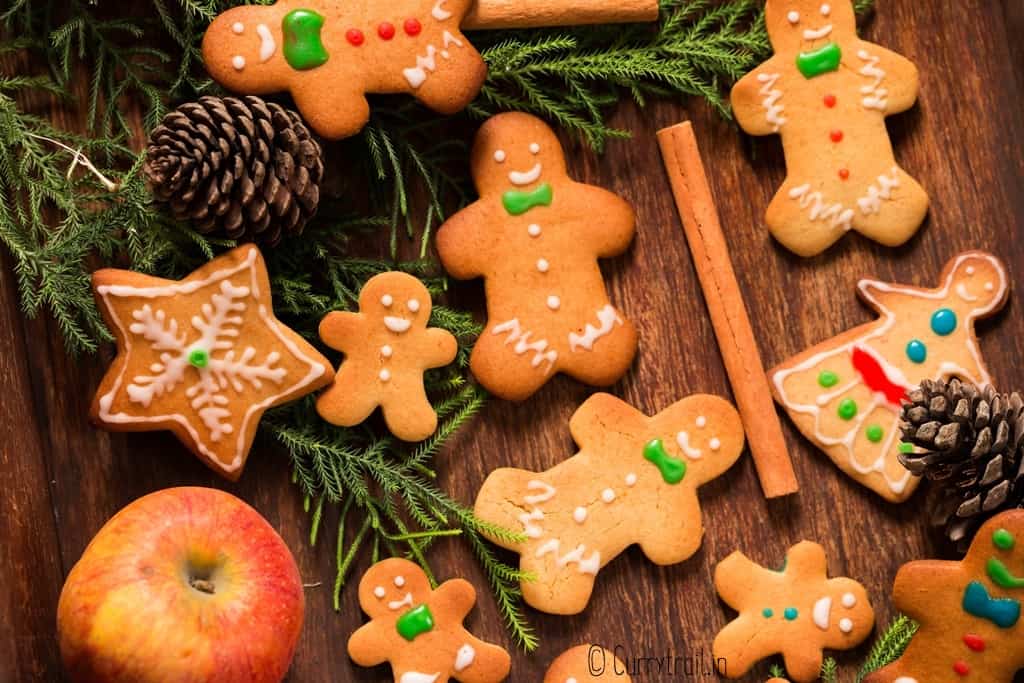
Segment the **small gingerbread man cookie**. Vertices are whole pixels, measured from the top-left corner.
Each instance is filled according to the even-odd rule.
[[[486,77],[486,65],[460,29],[460,22],[472,6],[472,0],[391,0],[375,3],[328,0],[282,0],[270,6],[241,6],[224,12],[211,24],[204,37],[203,56],[210,75],[227,89],[244,94],[264,95],[289,90],[303,116],[320,135],[336,140],[357,134],[370,118],[366,93],[409,93],[440,114],[453,114],[465,108],[477,95]]]
[[[963,561],[917,561],[906,564],[899,570],[895,582],[893,600],[898,609],[919,623],[920,627],[900,659],[868,677],[865,683],[955,683],[961,681],[1009,682],[1024,665],[1024,622],[1020,619],[1024,597],[1024,510],[1012,510],[994,517],[979,530]]]
[[[628,674],[625,664],[612,652],[596,645],[580,645],[565,652],[552,663],[545,676],[543,683],[587,683],[605,681],[620,681],[620,683],[629,683],[632,679]]]
[[[555,133],[539,119],[519,112],[494,116],[480,129],[472,154],[472,172],[481,199],[453,217],[438,230],[437,248],[445,269],[456,279],[484,278],[489,322],[472,353],[471,370],[483,386],[502,398],[523,401],[559,371],[593,386],[608,386],[622,377],[631,364],[637,348],[637,334],[632,324],[610,303],[597,259],[618,256],[628,248],[636,229],[633,211],[624,200],[602,189],[575,182],[568,177],[564,154]]]
[[[755,563],[737,550],[715,568],[715,585],[721,599],[740,614],[715,637],[713,655],[724,676],[735,678],[745,675],[757,661],[781,653],[790,678],[798,683],[817,680],[822,666],[824,649],[852,649],[868,637],[874,627],[874,612],[863,585],[849,578],[828,578],[825,551],[820,545],[805,541],[789,549],[783,568],[777,571],[767,569]]]
[[[737,83],[732,92],[732,106],[741,127],[751,135],[781,134],[789,175],[767,210],[767,224],[773,235],[786,247],[801,256],[816,256],[852,229],[886,246],[901,246],[917,232],[927,212],[929,199],[922,187],[896,164],[884,117],[910,109],[919,91],[918,70],[908,59],[857,37],[855,12],[850,0],[768,0],[765,12],[767,29],[776,54]]]
[[[571,418],[570,430],[581,451],[553,468],[540,474],[518,469],[497,469],[487,478],[477,498],[474,511],[479,518],[508,529],[522,529],[527,541],[519,544],[493,538],[495,542],[520,554],[520,567],[537,579],[521,583],[525,601],[536,609],[549,613],[568,615],[582,612],[589,602],[598,571],[632,544],[639,544],[647,557],[659,566],[685,561],[700,547],[703,531],[697,488],[722,474],[737,460],[745,444],[741,420],[731,404],[716,396],[694,395],[678,402],[651,418],[609,394],[597,394],[588,399]]]
[[[465,630],[462,623],[476,602],[475,588],[463,579],[449,580],[433,590],[426,575],[418,565],[404,559],[392,558],[372,565],[359,584],[360,605],[371,621],[357,630],[348,641],[348,654],[359,666],[370,667],[390,662],[395,683],[445,683],[451,679],[465,683],[497,683],[505,679],[511,669],[510,655],[501,647],[481,641]]]
[[[426,395],[423,380],[424,370],[450,365],[457,355],[458,347],[455,337],[444,329],[427,327],[432,309],[431,297],[425,286],[415,277],[399,272],[387,272],[371,278],[360,292],[359,313],[334,312],[324,318],[320,326],[320,336],[327,345],[346,354],[334,384],[321,395],[317,404],[318,413],[331,424],[353,426],[364,421],[380,405],[387,425],[394,435],[406,441],[420,441],[431,435],[437,427],[437,416]]]
[[[229,480],[239,479],[264,410],[302,397],[330,383],[334,375],[328,360],[273,315],[270,284],[264,260],[256,246],[243,246],[218,257],[182,280],[171,281],[124,270],[105,269],[95,272],[92,279],[96,302],[117,342],[118,352],[97,393],[90,413],[95,423],[112,431],[141,431],[170,430],[210,467]]]

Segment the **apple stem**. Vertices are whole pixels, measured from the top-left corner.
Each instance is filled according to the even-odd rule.
[[[191,587],[200,592],[206,593],[211,595],[215,593],[215,586],[213,582],[204,579],[192,578],[190,582]]]

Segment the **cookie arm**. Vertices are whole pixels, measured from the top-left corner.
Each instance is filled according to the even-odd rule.
[[[824,548],[819,544],[808,541],[803,541],[789,549],[786,555],[786,562],[785,573],[791,576],[798,575],[798,577],[827,577],[827,558]]]
[[[960,562],[929,560],[911,562],[905,565],[898,571],[893,588],[893,602],[901,612],[918,621],[925,620],[935,607],[936,597],[942,590],[961,590],[967,585],[966,574]],[[957,601],[962,596],[956,596]]]
[[[476,601],[476,591],[472,584],[463,579],[452,579],[441,584],[434,592],[431,602],[437,606],[438,611],[446,614],[459,623],[467,616],[474,606]]]
[[[436,237],[436,245],[442,264],[447,272],[456,279],[472,279],[483,275],[483,265],[487,263],[491,256],[491,251],[487,238],[487,231],[493,229],[489,224],[489,213],[481,200],[457,213],[439,228]]]
[[[349,312],[330,312],[321,322],[319,328],[319,334],[324,343],[336,350],[347,353],[349,344],[354,341],[358,342],[362,335],[363,323],[361,314]]]
[[[642,417],[635,409],[613,395],[605,393],[597,393],[588,398],[576,411],[570,419],[569,427],[574,440],[582,448],[594,439],[589,437],[592,431],[596,434],[595,438],[600,438],[600,434],[609,430],[609,425],[617,425],[624,431],[632,429],[636,426],[637,419]]]
[[[584,201],[583,210],[587,219],[583,223],[584,235],[581,235],[581,242],[593,246],[599,258],[609,258],[617,256],[625,252],[632,242],[636,229],[636,218],[634,209],[627,201],[615,194],[601,188],[586,186],[588,191],[580,196]]]
[[[759,591],[762,583],[761,579],[768,571],[751,560],[739,551],[735,551],[716,566],[714,577],[714,583],[720,598],[728,605],[737,611],[741,611],[751,600],[752,595]]]
[[[439,328],[428,328],[421,341],[423,348],[423,355],[428,368],[437,368],[446,366],[454,360],[458,352],[458,343],[455,337],[449,331]]]
[[[738,124],[746,133],[756,136],[764,136],[778,133],[785,122],[785,92],[779,83],[783,80],[776,70],[776,58],[772,58],[743,77],[733,88],[730,96],[732,108]]]
[[[349,639],[347,648],[350,658],[357,664],[364,667],[372,667],[382,664],[387,661],[387,656],[382,652],[381,643],[381,638],[378,625],[371,622],[360,627]]]
[[[905,57],[890,50],[871,43],[863,42],[858,52],[859,60],[865,70],[860,72],[867,86],[874,84],[879,73],[885,74],[876,89],[884,89],[886,102],[885,113],[890,114],[900,113],[911,108],[917,101],[920,89],[919,71],[915,64]],[[875,92],[875,96],[881,96],[880,92]],[[867,55],[868,59],[864,59],[862,55]]]

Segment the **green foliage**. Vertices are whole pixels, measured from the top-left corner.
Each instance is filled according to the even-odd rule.
[[[919,627],[918,623],[903,615],[899,615],[878,639],[871,650],[857,677],[857,682],[863,681],[869,674],[880,669],[896,660],[903,654]]]
[[[822,666],[820,673],[820,676],[822,683],[837,683],[838,679],[838,664],[834,658],[829,657],[824,660]]]

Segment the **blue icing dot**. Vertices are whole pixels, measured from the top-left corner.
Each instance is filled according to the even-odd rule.
[[[792,621],[796,619],[798,615],[797,609],[792,607],[787,607],[784,611],[784,616],[786,620]]]
[[[931,319],[931,327],[934,333],[940,336],[946,336],[952,333],[957,327],[957,316],[953,310],[946,308],[936,310]]]
[[[925,362],[927,355],[927,348],[923,342],[915,339],[908,343],[906,350],[906,354],[911,361],[919,364]]]
[[[770,618],[774,615],[774,611],[770,608],[765,608],[762,613],[765,618]]]

